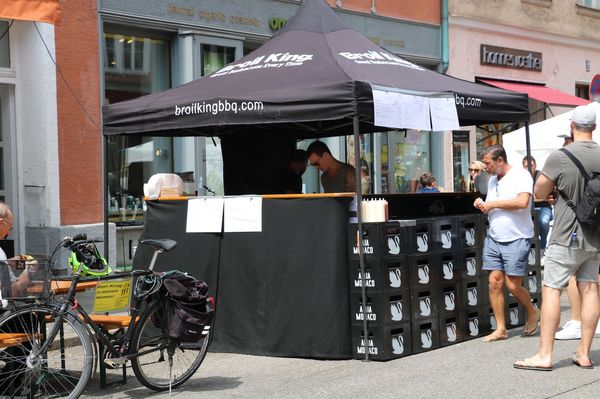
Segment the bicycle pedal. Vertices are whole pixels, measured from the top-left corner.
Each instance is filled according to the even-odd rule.
[[[124,357],[120,357],[122,358],[110,358],[104,359],[104,364],[108,367],[113,369],[117,369],[118,367],[126,364],[128,359]]]

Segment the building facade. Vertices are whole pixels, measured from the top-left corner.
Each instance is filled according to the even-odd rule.
[[[292,17],[302,2],[297,0],[142,0],[135,1],[93,0],[57,2],[60,6],[61,23],[57,25],[25,20],[0,19],[0,30],[7,32],[0,40],[0,108],[2,112],[2,183],[0,193],[15,211],[15,229],[3,244],[12,248],[7,252],[48,253],[62,236],[80,231],[102,236],[105,205],[109,211],[109,220],[121,224],[116,228],[112,223],[108,238],[112,263],[130,264],[136,245],[135,234],[139,234],[143,186],[153,174],[161,172],[180,173],[185,180],[187,193],[222,194],[222,163],[218,138],[113,138],[103,147],[101,106],[168,89],[208,74],[247,54],[265,42]],[[441,66],[441,8],[439,0],[425,0],[416,5],[390,0],[327,0],[344,20],[382,47],[415,63],[436,70]],[[365,161],[375,177],[397,164],[400,169],[415,165],[410,173],[433,168],[431,149],[438,142],[423,132],[410,131],[375,134],[365,138]],[[338,157],[346,158],[348,143],[344,138],[332,138],[327,141]],[[318,174],[311,170],[305,176],[306,192],[319,191]],[[107,166],[107,193],[103,192],[103,169]],[[385,183],[371,183],[372,190],[381,190]],[[393,186],[408,187],[403,181]]]
[[[471,0],[450,0],[448,17],[450,46],[448,74],[470,81],[485,81],[497,85],[509,83],[514,90],[526,92],[531,89],[548,88],[557,90],[565,94],[588,99],[590,81],[600,70],[600,2],[593,0],[564,1],[552,0],[506,0],[490,2]],[[501,135],[519,126],[507,124],[503,125],[491,125],[470,129],[471,134],[462,134],[462,141],[454,142],[453,149],[455,162],[452,173],[455,177],[458,173],[467,176],[468,160],[480,158],[484,148],[495,143],[501,143]],[[578,102],[565,96],[559,99],[541,96],[536,100],[530,91],[530,123],[540,121],[572,109]],[[521,159],[511,161],[519,164]],[[463,153],[457,156],[456,151]]]

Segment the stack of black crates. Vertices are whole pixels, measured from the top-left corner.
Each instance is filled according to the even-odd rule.
[[[487,297],[487,278],[481,273],[483,240],[485,236],[484,216],[479,214],[372,223],[363,223],[362,249],[365,255],[366,309],[362,304],[362,280],[357,243],[357,224],[349,225],[351,319],[353,354],[354,358],[363,358],[367,349],[372,360],[388,360],[426,351],[482,336],[490,331],[489,304]],[[366,314],[369,337],[364,337],[363,320]]]

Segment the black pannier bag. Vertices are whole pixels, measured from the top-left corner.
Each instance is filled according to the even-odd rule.
[[[214,309],[212,305],[209,301],[208,288],[207,284],[203,281],[197,279],[185,273],[175,272],[164,277],[163,282],[163,286],[166,293],[166,322],[163,327],[167,335],[181,342],[199,342],[209,331],[214,313]]]

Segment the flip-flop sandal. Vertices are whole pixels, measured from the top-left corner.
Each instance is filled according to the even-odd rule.
[[[594,367],[593,363],[590,363],[590,365],[585,365],[587,366],[582,365],[577,357],[573,357],[572,360],[573,364],[574,364],[583,369],[593,369]]]
[[[523,336],[527,337],[528,336],[532,336],[536,334],[538,332],[539,328],[539,325],[536,321],[535,325],[531,324],[532,325],[526,325],[524,331],[522,335]]]
[[[522,359],[523,364],[519,364],[515,363],[513,365],[514,368],[523,370],[540,371],[551,371],[553,370],[553,366],[539,366],[532,363],[530,359],[524,359],[523,361]]]
[[[531,336],[535,335],[538,331],[539,327],[539,322],[541,314],[541,310],[537,310],[536,317],[536,321],[533,323],[526,323],[525,326],[523,336]]]

